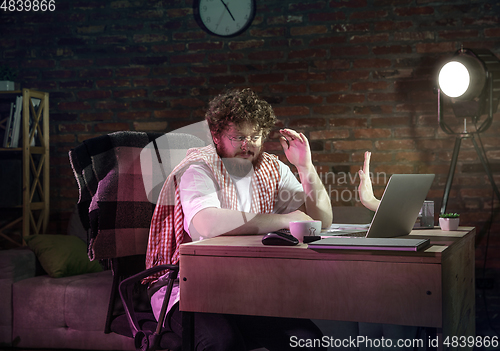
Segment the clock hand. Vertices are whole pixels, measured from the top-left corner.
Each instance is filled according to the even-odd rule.
[[[220,24],[225,13],[225,11],[222,11],[221,15],[216,25],[216,28],[218,28]]]
[[[235,19],[231,12],[230,11],[226,3],[222,0],[221,1],[225,7],[229,14],[233,20],[234,22],[235,20]]]

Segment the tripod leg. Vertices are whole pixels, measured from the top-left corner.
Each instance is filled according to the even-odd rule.
[[[450,191],[452,184],[456,167],[459,152],[462,138],[460,137],[456,137],[453,153],[446,184],[441,207],[440,214],[444,214],[446,211],[447,204],[449,196]]]
[[[479,158],[484,168],[490,182],[494,190],[499,201],[500,201],[500,193],[498,188],[496,185],[490,169],[488,164],[486,161],[485,157],[478,146],[475,140],[474,135],[471,136],[471,137],[474,147]]]

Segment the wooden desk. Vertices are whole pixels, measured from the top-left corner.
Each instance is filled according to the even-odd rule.
[[[180,311],[257,315],[366,322],[432,327],[442,336],[475,336],[475,309],[474,244],[475,228],[461,227],[458,231],[444,232],[438,229],[413,231],[408,237],[423,237],[431,239],[431,246],[424,251],[412,252],[344,250],[308,250],[306,244],[290,247],[261,245],[261,235],[237,236],[224,236],[182,245],[180,249]]]

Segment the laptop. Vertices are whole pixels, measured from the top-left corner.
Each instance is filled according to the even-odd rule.
[[[434,179],[435,174],[394,174],[390,178],[385,190],[378,208],[367,231],[352,230],[335,232],[331,231],[325,234],[333,236],[351,236],[350,234],[358,233],[354,236],[360,236],[359,234],[367,238],[390,238],[407,235],[411,232],[426,197]]]

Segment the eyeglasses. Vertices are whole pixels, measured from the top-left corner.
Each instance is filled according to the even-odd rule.
[[[261,143],[262,139],[262,135],[259,135],[255,136],[242,136],[228,137],[233,147],[237,148],[240,147],[244,142],[248,143],[246,144],[252,146],[257,146]]]

